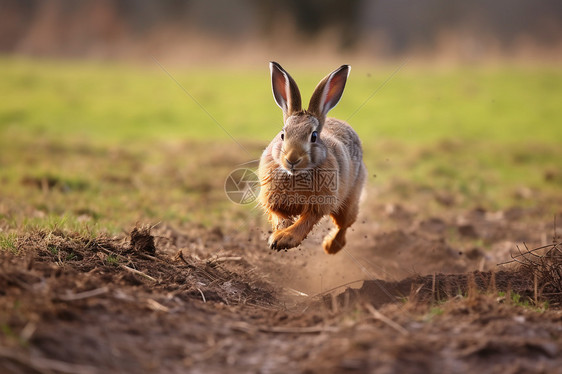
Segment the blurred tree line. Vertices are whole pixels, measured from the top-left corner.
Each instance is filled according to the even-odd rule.
[[[357,48],[375,36],[384,40],[387,54],[401,53],[413,48],[433,48],[446,33],[453,33],[494,39],[501,48],[510,49],[523,39],[544,47],[559,45],[562,34],[562,0],[481,0],[463,1],[441,0],[290,0],[283,1],[263,0],[82,0],[0,0],[0,53],[25,53],[43,55],[83,55],[115,44],[120,46],[150,40],[156,35],[179,36],[184,35],[231,40],[283,40],[309,43],[324,35],[330,35],[336,45],[343,50]]]

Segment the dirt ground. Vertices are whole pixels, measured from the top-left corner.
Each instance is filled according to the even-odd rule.
[[[103,373],[125,372],[200,373],[455,373],[480,371],[490,373],[555,373],[562,368],[561,247],[552,244],[552,221],[536,219],[536,210],[519,208],[498,212],[458,210],[449,217],[425,217],[400,205],[366,205],[348,240],[346,250],[335,256],[324,255],[319,244],[330,223],[322,223],[300,248],[285,252],[271,252],[265,245],[266,232],[261,228],[243,228],[226,232],[217,227],[210,229],[191,224],[179,227],[163,224],[134,228],[130,234],[112,238],[102,236],[94,238],[63,231],[32,231],[17,240],[18,252],[0,251],[0,373]],[[498,264],[518,255],[517,242],[528,241],[529,249],[547,244],[543,250],[530,253],[518,244],[526,256],[514,257],[523,263]]]

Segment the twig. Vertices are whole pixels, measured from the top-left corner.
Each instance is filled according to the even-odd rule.
[[[524,241],[523,244],[524,245],[527,252],[527,253],[532,255],[538,258],[542,257],[540,256],[539,256],[533,253],[533,251],[529,250],[529,249],[526,243]]]
[[[146,301],[150,309],[154,310],[155,311],[169,312],[169,308],[152,299],[147,299]]]
[[[365,279],[357,279],[359,280],[351,281],[346,283],[335,287],[310,296],[311,298],[315,298],[329,293],[343,287],[349,286],[349,285],[365,281]]]
[[[368,311],[372,314],[374,318],[379,320],[386,324],[390,327],[394,329],[403,335],[408,335],[409,333],[406,329],[401,326],[387,317],[377,310],[370,304],[365,302],[365,306]]]
[[[158,258],[157,257],[142,253],[138,253],[137,256],[154,261],[162,261]]]
[[[419,293],[424,286],[423,284],[420,284],[415,291],[413,291],[412,295],[415,299],[419,294]],[[438,295],[438,298],[440,298],[440,295]]]
[[[104,247],[100,244],[96,242],[95,241],[96,246],[103,251],[110,255],[116,256],[117,257],[123,260],[129,261],[130,260],[126,257],[122,255],[108,249]]]
[[[518,246],[516,246],[519,251],[519,255],[511,255],[512,260],[496,264],[499,265],[497,266],[502,265],[509,264],[515,262],[521,262],[516,259],[527,255],[529,253],[522,253]],[[527,251],[530,253],[536,252],[536,251],[547,248],[551,247],[553,248],[557,247],[559,243],[557,244],[550,244],[542,246],[529,250]]]
[[[147,274],[137,270],[124,265],[119,265],[123,268],[135,274],[139,275],[148,279],[152,281],[157,282],[157,280]]]
[[[432,302],[436,301],[435,297],[436,283],[436,272],[433,273],[432,282]]]
[[[180,259],[181,260],[187,265],[191,267],[193,267],[194,266],[190,263],[184,258],[182,249],[179,249],[174,258],[176,260]]]
[[[535,306],[538,305],[538,276],[535,272],[534,277],[534,300]]]
[[[242,260],[242,257],[238,256],[232,256],[230,257],[218,257],[212,258],[207,261],[210,263],[216,263],[230,261],[238,261]]]
[[[106,287],[103,287],[99,288],[74,294],[60,295],[57,298],[64,301],[74,301],[84,299],[101,295],[108,292],[110,290]]]
[[[297,296],[309,297],[309,295],[305,293],[298,290],[294,289],[290,287],[284,287],[284,290],[288,291],[288,293],[292,295]]]
[[[202,291],[199,287],[196,287],[196,288],[200,293],[202,297],[203,302],[206,303],[206,299],[204,293]]]
[[[555,213],[553,223],[553,243],[555,246],[555,248],[558,244],[557,243],[557,223],[556,218],[557,220],[557,216]]]

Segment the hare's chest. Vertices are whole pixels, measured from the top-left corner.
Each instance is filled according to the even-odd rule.
[[[288,174],[286,171],[282,171],[270,178],[268,187],[268,201],[270,206],[275,209],[289,215],[298,215],[312,206],[333,205],[336,201],[338,179],[337,170],[309,169],[311,170],[302,170],[295,174]]]

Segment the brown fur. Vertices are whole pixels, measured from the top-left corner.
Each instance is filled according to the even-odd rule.
[[[366,170],[362,158],[362,148],[359,138],[353,129],[345,122],[331,118],[326,119],[325,114],[338,103],[343,91],[350,67],[344,65],[323,79],[316,88],[307,110],[302,110],[298,88],[290,76],[277,63],[271,63],[274,98],[283,111],[285,123],[282,131],[273,140],[264,151],[260,161],[259,172],[261,187],[259,199],[260,203],[268,213],[274,231],[269,240],[272,249],[285,249],[298,246],[323,216],[331,215],[336,227],[324,240],[323,245],[326,252],[332,254],[337,253],[345,244],[345,235],[347,228],[355,222],[358,212],[358,205],[366,174]],[[299,180],[304,181],[305,188],[290,187]],[[314,130],[318,134],[314,143],[311,139]]]

